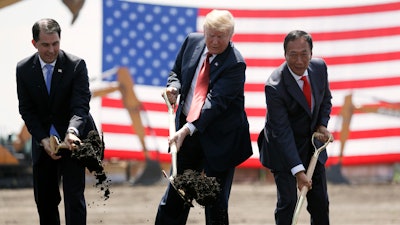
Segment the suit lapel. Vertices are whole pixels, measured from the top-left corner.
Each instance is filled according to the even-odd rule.
[[[230,43],[226,49],[222,53],[217,55],[210,63],[210,82],[212,83],[218,78],[218,74],[221,74],[219,73],[215,73],[224,63],[228,55],[231,50],[232,52],[232,43]]]
[[[33,70],[34,72],[32,74],[31,81],[32,83],[36,83],[38,84],[34,86],[36,86],[39,88],[39,92],[41,96],[41,98],[47,100],[49,99],[49,95],[47,91],[46,83],[39,59],[39,57],[37,53],[33,62]]]
[[[50,99],[53,100],[56,92],[60,87],[63,77],[63,69],[62,69],[64,62],[64,55],[62,51],[60,51],[58,56],[57,61],[53,70],[51,88],[50,95]]]
[[[195,71],[198,65],[200,59],[205,47],[205,45],[204,38],[203,40],[199,42],[194,51],[190,62],[190,68]],[[190,80],[192,80],[194,76],[194,72],[189,74],[193,75],[192,76]]]
[[[321,104],[323,100],[324,96],[322,94],[324,91],[325,85],[323,79],[322,81],[320,76],[324,73],[324,72],[318,69],[320,68],[315,64],[313,59],[312,59],[309,65],[308,70],[308,74],[312,93],[314,100],[313,110],[314,110],[312,114],[312,124],[313,128],[317,123],[318,117],[318,110],[320,110]]]
[[[316,71],[312,68],[314,67],[309,66],[308,72],[309,74],[309,78],[312,94],[312,95],[314,99],[314,108],[316,103],[320,102],[320,98],[323,97],[318,94],[316,94],[317,92],[317,85],[318,81],[316,75],[317,77]]]
[[[319,93],[318,87],[320,86],[320,83],[318,79],[319,74],[315,67],[313,67],[313,65],[310,61],[310,64],[308,68],[308,73],[313,99],[314,97],[314,103],[313,108],[314,106],[314,112],[319,109],[320,105],[321,100],[322,101],[323,96],[317,93]],[[313,113],[312,116],[312,124],[316,124],[317,117],[318,113]]]

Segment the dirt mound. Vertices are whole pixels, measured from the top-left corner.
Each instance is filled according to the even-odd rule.
[[[217,197],[221,190],[220,185],[215,177],[208,177],[196,171],[190,170],[186,170],[182,175],[178,175],[174,180],[174,184],[177,189],[181,190],[185,193],[185,197],[190,201],[195,200],[199,205],[204,206],[213,204],[217,199]]]

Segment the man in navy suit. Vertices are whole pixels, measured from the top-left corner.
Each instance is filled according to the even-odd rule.
[[[55,135],[65,142],[72,151],[75,147],[76,141],[80,142],[81,138],[85,138],[89,131],[95,129],[95,125],[89,113],[89,102],[91,97],[89,86],[88,74],[85,62],[80,58],[60,50],[60,39],[61,29],[58,23],[52,19],[42,19],[33,24],[32,31],[33,37],[32,44],[37,49],[36,53],[20,61],[17,65],[16,74],[19,105],[19,111],[32,137],[32,149],[34,194],[41,225],[59,225],[60,221],[58,206],[61,200],[59,185],[62,179],[64,197],[65,219],[67,225],[86,225],[86,206],[84,194],[85,184],[85,167],[68,154],[60,156],[50,150],[49,135]]]
[[[170,143],[175,142],[178,149],[177,164],[178,174],[182,174],[184,170],[190,169],[203,172],[210,177],[216,177],[221,186],[222,190],[215,204],[205,207],[206,225],[229,224],[228,215],[228,204],[235,167],[247,159],[252,155],[252,150],[247,117],[244,108],[244,89],[246,64],[240,53],[233,45],[231,41],[234,30],[234,19],[231,13],[225,10],[213,10],[206,17],[204,23],[204,34],[198,33],[189,34],[181,47],[172,70],[169,75],[166,91],[170,102],[178,105],[176,116],[176,124],[177,130],[176,134],[170,137]],[[156,225],[175,225],[186,224],[189,209],[170,184],[159,205],[156,221]],[[209,70],[208,89],[204,103],[200,104],[200,115],[195,119],[187,119],[194,97],[194,91],[201,66],[206,58],[207,54],[211,55],[209,59],[210,65]],[[179,94],[180,101],[176,102]]]
[[[261,163],[273,173],[277,189],[277,203],[275,213],[276,225],[287,225],[291,223],[297,199],[297,187],[300,191],[304,185],[311,189],[307,194],[308,210],[311,215],[311,225],[329,225],[329,204],[327,190],[327,185],[324,165],[327,159],[327,154],[324,150],[320,155],[312,179],[307,179],[306,170],[314,150],[311,140],[313,132],[319,132],[324,135],[319,141],[326,142],[331,135],[327,128],[331,110],[331,94],[328,81],[327,67],[323,59],[312,59],[312,51],[313,45],[311,36],[304,31],[296,30],[289,33],[284,39],[284,53],[286,61],[274,71],[268,79],[265,86],[265,92],[267,108],[266,124],[258,139]],[[309,104],[302,90],[306,84],[311,86],[311,100]],[[303,75],[306,80],[302,80]]]

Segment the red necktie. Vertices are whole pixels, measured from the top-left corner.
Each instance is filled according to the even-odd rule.
[[[198,75],[195,88],[194,93],[189,112],[186,119],[188,122],[192,122],[196,120],[199,117],[201,109],[205,101],[206,96],[208,91],[209,77],[209,70],[210,66],[209,61],[209,57],[212,55],[208,52],[206,58],[204,61]]]
[[[310,108],[311,110],[311,88],[308,81],[306,76],[302,76],[301,79],[302,79],[304,83],[303,84],[303,92],[305,96],[307,101]]]

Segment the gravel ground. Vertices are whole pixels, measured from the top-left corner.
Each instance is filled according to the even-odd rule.
[[[331,224],[338,225],[377,225],[400,224],[400,184],[364,184],[336,185],[330,184],[328,188],[330,196]],[[112,184],[110,188],[111,194],[109,200],[104,200],[100,191],[91,184],[87,184],[86,197],[88,208],[88,224],[122,225],[127,224],[154,224],[154,219],[158,203],[165,189],[165,183],[161,183],[148,186],[133,186],[127,183],[117,184]],[[267,182],[257,182],[255,183],[235,183],[232,189],[229,212],[231,224],[237,225],[242,224],[257,225],[274,224],[273,214],[276,196],[275,185]],[[0,189],[0,225],[26,225],[39,224],[31,187],[23,189]],[[204,224],[204,210],[198,204],[190,212],[188,224],[197,225]],[[298,224],[309,224],[309,217],[303,206]],[[62,204],[60,204],[60,213],[64,213]]]

